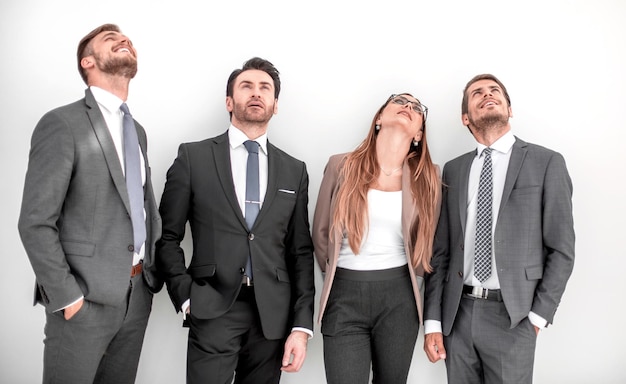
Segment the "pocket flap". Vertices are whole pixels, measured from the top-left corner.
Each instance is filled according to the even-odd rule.
[[[196,278],[200,279],[214,276],[216,271],[216,264],[208,264],[206,265],[194,266],[190,267],[189,272],[189,273],[195,280]]]
[[[543,274],[543,265],[536,265],[534,266],[530,266],[525,269],[526,275],[527,280],[537,280],[542,278]]]

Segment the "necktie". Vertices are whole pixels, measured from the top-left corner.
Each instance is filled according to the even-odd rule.
[[[488,147],[483,150],[484,161],[480,176],[478,196],[475,247],[474,274],[479,281],[483,282],[491,276],[492,235],[492,171],[491,148]]]
[[[246,174],[246,186],[245,209],[245,219],[248,227],[251,231],[260,209],[259,174],[259,158],[258,160],[259,144],[255,141],[251,141],[249,140],[244,142],[244,145],[248,151],[247,167]],[[251,258],[249,255],[244,274],[252,280],[252,273]]]
[[[127,105],[124,102],[119,109],[124,113],[123,122],[123,140],[125,168],[125,176],[131,210],[131,216],[133,231],[134,252],[138,254],[146,238],[146,230],[144,214],[144,194],[141,175],[141,167],[139,146],[137,134],[134,122]]]

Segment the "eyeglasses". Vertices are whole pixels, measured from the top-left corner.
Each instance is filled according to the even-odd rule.
[[[392,94],[389,99],[392,103],[404,106],[409,103],[411,104],[412,108],[415,112],[423,115],[424,121],[427,116],[428,108],[424,105],[417,101],[413,101],[406,98],[405,96],[401,95]]]

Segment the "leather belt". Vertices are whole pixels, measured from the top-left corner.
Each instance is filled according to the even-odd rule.
[[[131,269],[130,277],[132,278],[138,275],[142,272],[142,266],[143,262],[141,261],[137,264],[132,266]]]
[[[469,286],[465,285],[463,288],[463,293],[468,296],[473,298],[480,299],[490,300],[495,301],[499,301],[499,302],[503,301],[501,291],[500,289],[488,289],[481,287]]]
[[[248,276],[244,275],[242,277],[242,285],[246,287],[250,287],[254,286],[254,284],[253,282]]]

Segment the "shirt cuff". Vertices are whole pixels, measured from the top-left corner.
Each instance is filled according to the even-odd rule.
[[[187,316],[187,310],[190,306],[190,299],[187,299],[182,305],[181,309],[182,311],[183,316],[183,320],[186,320]]]
[[[442,333],[442,326],[440,321],[434,320],[425,320],[424,323],[424,334],[437,333]]]
[[[309,335],[309,339],[311,339],[313,336],[313,332],[310,330],[306,328],[300,327],[296,327],[292,328],[291,332],[298,331],[304,332],[305,333]]]
[[[61,308],[54,311],[52,312],[56,312],[61,311],[71,306],[84,299],[84,296],[80,295],[82,296],[66,306]]]
[[[546,328],[548,322],[542,317],[531,311],[528,316],[529,319],[532,324],[537,327],[541,329]]]

